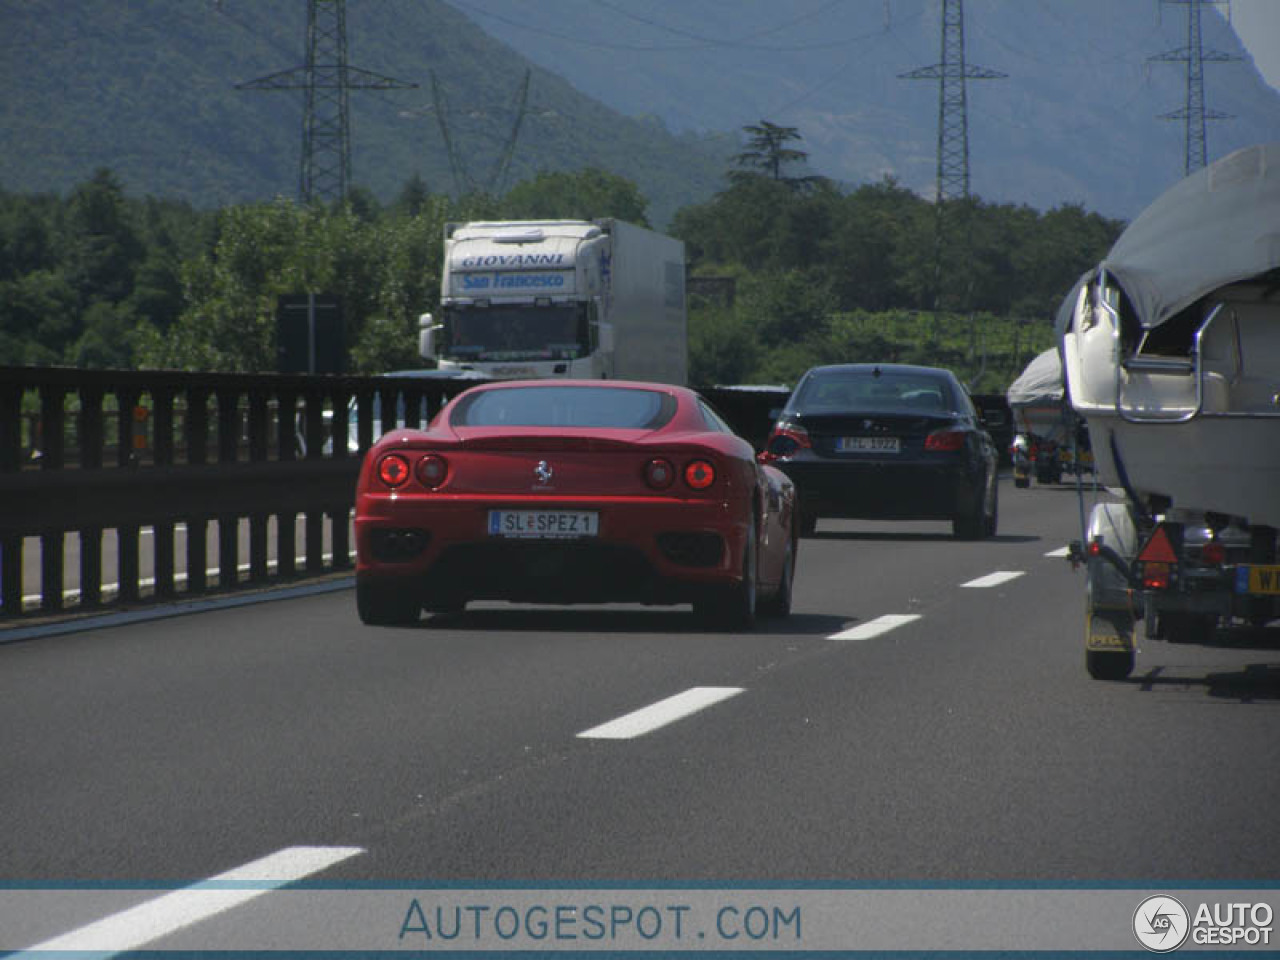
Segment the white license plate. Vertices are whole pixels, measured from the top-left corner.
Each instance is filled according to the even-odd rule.
[[[488,518],[488,531],[490,536],[514,538],[557,539],[593,537],[598,534],[599,517],[597,512],[589,511],[507,510],[490,510]]]
[[[863,437],[843,437],[837,438],[836,448],[837,452],[886,452],[897,453],[900,449],[900,439],[896,437]]]

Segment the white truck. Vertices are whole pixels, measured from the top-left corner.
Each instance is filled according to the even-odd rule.
[[[679,240],[617,219],[449,223],[445,228],[440,318],[425,313],[420,319],[420,351],[425,358],[436,360],[439,371],[469,371],[501,379],[557,377],[591,379],[611,378],[685,384],[688,379],[684,244]]]

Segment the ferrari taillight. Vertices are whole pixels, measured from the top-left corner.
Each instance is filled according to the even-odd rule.
[[[929,434],[926,438],[924,446],[925,450],[947,452],[958,451],[964,447],[966,440],[966,435],[964,431],[956,430],[941,430]]]
[[[448,462],[444,457],[437,454],[427,454],[418,461],[415,468],[418,480],[427,488],[434,489],[442,485],[448,474]]]
[[[387,487],[396,488],[404,484],[409,476],[409,465],[405,458],[397,454],[388,454],[378,461],[376,471],[379,478]]]
[[[693,490],[702,491],[708,489],[715,482],[716,474],[714,466],[706,460],[693,460],[684,467],[684,481]]]
[[[656,490],[663,490],[669,488],[676,478],[676,470],[670,461],[662,458],[654,458],[647,463],[644,470],[644,478],[647,485]]]

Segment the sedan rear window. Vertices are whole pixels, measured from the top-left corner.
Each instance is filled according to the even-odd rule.
[[[675,413],[676,401],[671,395],[649,390],[627,388],[562,386],[558,387],[513,387],[472,392],[461,399],[451,415],[452,425],[478,427],[517,426],[624,429],[655,429],[667,423]]]
[[[956,409],[950,385],[945,380],[926,374],[910,374],[896,373],[877,376],[870,374],[834,374],[810,377],[802,386],[792,405],[793,409],[808,413],[915,409],[942,412]]]

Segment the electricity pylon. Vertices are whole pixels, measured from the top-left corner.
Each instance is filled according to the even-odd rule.
[[[1189,174],[1207,165],[1207,149],[1206,120],[1231,119],[1230,115],[1207,109],[1205,103],[1203,66],[1207,62],[1228,62],[1242,59],[1237,56],[1214,50],[1204,51],[1202,47],[1200,14],[1204,4],[1222,2],[1222,0],[1161,0],[1162,3],[1182,4],[1188,6],[1188,41],[1186,46],[1151,57],[1150,62],[1186,62],[1186,89],[1184,106],[1179,110],[1160,115],[1162,119],[1185,120],[1185,174]]]
[[[939,105],[935,204],[934,309],[938,309],[941,292],[941,265],[944,251],[950,238],[949,205],[955,200],[968,201],[970,197],[970,182],[966,84],[969,79],[1000,79],[1008,76],[998,71],[967,65],[965,56],[963,0],[942,0],[941,59],[939,63],[901,74],[899,78],[939,80]],[[967,264],[970,254],[967,235],[962,259]]]
[[[299,183],[299,197],[302,204],[344,202],[351,182],[351,165],[349,111],[349,90],[354,89],[392,90],[416,88],[416,84],[398,80],[348,65],[345,8],[345,0],[307,0],[307,48],[305,65],[276,73],[239,85],[236,89],[255,90],[301,89],[305,91],[305,101]]]

